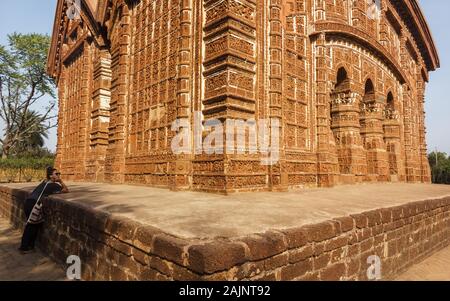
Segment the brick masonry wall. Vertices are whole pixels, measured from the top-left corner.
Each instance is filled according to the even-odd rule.
[[[368,266],[367,258],[372,255],[378,255],[382,261],[382,279],[391,279],[404,270],[440,249],[450,244],[450,198],[420,201],[399,206],[371,211],[286,230],[275,230],[238,238],[203,240],[178,238],[153,227],[125,218],[94,210],[87,206],[53,197],[46,201],[48,216],[45,227],[39,239],[39,246],[47,254],[58,262],[63,263],[69,255],[79,255],[82,261],[82,276],[84,280],[365,280]],[[28,192],[0,186],[0,215],[9,219],[16,227],[23,228],[24,220],[22,206]]]
[[[66,20],[67,1],[59,0],[48,69],[58,84],[59,102],[57,158],[55,165],[67,180],[137,184],[181,190],[194,190],[218,193],[231,193],[245,191],[284,191],[291,188],[322,187],[364,182],[432,182],[427,158],[424,102],[429,73],[439,66],[434,44],[428,32],[420,11],[412,11],[415,1],[383,1],[379,19],[367,13],[374,8],[365,1],[307,0],[204,0],[186,1],[134,0],[98,1],[99,7],[91,11],[86,5],[78,21]],[[178,154],[171,148],[178,131],[172,131],[172,122],[181,119],[195,125],[196,116],[204,122],[211,120],[280,120],[280,134],[271,130],[269,137],[279,142],[278,161],[269,167],[261,164],[265,152],[237,149],[233,142],[225,143],[226,154],[200,152],[192,128],[189,132],[193,152]],[[212,131],[205,125],[200,135],[204,142]],[[242,128],[247,141],[249,129]]]

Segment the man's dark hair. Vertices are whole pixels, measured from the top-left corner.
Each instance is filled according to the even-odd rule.
[[[48,167],[47,168],[46,174],[47,180],[50,180],[50,178],[53,173],[56,169],[50,166]]]

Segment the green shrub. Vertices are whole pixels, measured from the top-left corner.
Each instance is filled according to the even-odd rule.
[[[14,158],[0,159],[0,169],[4,175],[4,179],[0,179],[0,181],[13,182],[17,181],[21,182],[23,181],[30,182],[34,180],[40,180],[41,176],[45,175],[45,171],[48,166],[53,166],[54,162],[54,158],[50,157],[37,158],[29,157],[22,157],[20,158]]]

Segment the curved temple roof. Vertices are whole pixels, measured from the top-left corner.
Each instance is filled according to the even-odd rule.
[[[59,60],[61,59],[60,55],[61,47],[63,42],[64,36],[64,24],[67,20],[67,18],[64,11],[67,7],[67,0],[58,0],[56,7],[55,17],[54,21],[51,44],[49,51],[47,65],[47,71],[50,76],[57,77],[60,64]],[[80,0],[80,8],[82,17],[87,16],[88,20],[93,28],[99,30],[99,24],[95,24],[95,18],[98,13],[98,8],[104,6],[104,4],[112,0]]]
[[[427,66],[430,71],[435,70],[440,67],[440,62],[438,52],[436,47],[428,24],[425,18],[422,10],[417,0],[407,0],[405,1],[396,1],[399,2],[404,2],[412,16],[414,22],[415,27],[418,31],[425,47],[426,52],[423,54],[428,66]]]
[[[417,0],[393,0],[392,3],[398,7],[403,13],[407,20],[405,20],[411,27],[413,32],[412,33],[417,40],[418,45],[421,50],[422,54],[427,66],[428,71],[433,71],[440,67],[439,56],[429,27],[421,8]],[[58,59],[59,48],[62,42],[61,23],[64,19],[63,10],[65,0],[58,0],[55,18],[55,23],[53,28],[52,43],[48,58],[48,73],[51,75],[56,77],[58,72],[57,69],[58,64],[56,61]],[[86,10],[88,15],[92,17],[91,21],[96,20],[98,21],[102,19],[101,15],[108,2],[117,0],[80,0],[81,2],[82,9]],[[196,0],[200,1],[204,0]]]

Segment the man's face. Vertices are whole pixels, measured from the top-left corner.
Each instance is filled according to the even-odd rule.
[[[56,170],[54,170],[51,176],[51,180],[54,182],[58,182],[56,181],[60,180],[60,172]]]

